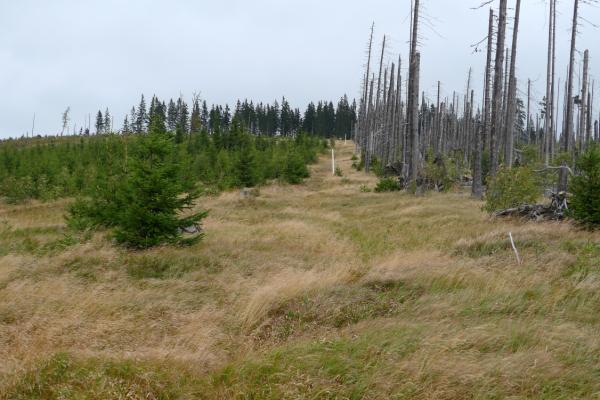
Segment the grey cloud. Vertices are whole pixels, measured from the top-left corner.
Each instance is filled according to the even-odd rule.
[[[37,133],[54,134],[60,129],[60,115],[67,106],[72,106],[72,123],[81,126],[87,115],[108,107],[116,118],[117,126],[141,93],[167,98],[182,95],[189,97],[197,90],[210,103],[233,103],[238,97],[270,102],[285,95],[294,106],[303,107],[311,100],[337,98],[345,93],[354,98],[359,91],[365,45],[371,21],[375,21],[377,45],[384,33],[391,35],[391,47],[387,53],[386,63],[395,60],[399,52],[405,55],[410,1],[289,0],[221,1],[189,0],[19,0],[0,0],[0,137],[18,136],[30,130],[32,113],[37,115]],[[432,98],[438,79],[443,82],[444,96],[464,91],[468,68],[473,66],[475,87],[479,96],[485,54],[472,52],[470,45],[486,36],[487,10],[470,10],[482,0],[423,0],[427,21],[435,28],[423,27],[422,58],[422,87]],[[534,80],[534,97],[540,101],[544,91],[546,24],[546,4],[540,0],[524,0],[518,67],[520,91],[524,90],[527,77]],[[559,72],[563,75],[567,59],[571,1],[561,1],[558,37]],[[590,48],[592,76],[597,77],[596,54],[600,54],[597,29],[585,24],[580,30],[579,49]],[[596,7],[585,6],[585,19],[599,22],[600,12]]]

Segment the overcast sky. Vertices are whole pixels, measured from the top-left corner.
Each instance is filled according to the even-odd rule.
[[[71,106],[71,128],[81,126],[89,115],[109,107],[119,128],[125,113],[138,102],[140,93],[167,98],[182,95],[189,100],[196,91],[209,103],[234,103],[239,97],[268,102],[285,96],[295,106],[303,108],[311,100],[327,99],[336,100],[345,93],[355,98],[359,91],[370,25],[374,20],[377,47],[381,44],[382,34],[389,34],[391,47],[386,53],[386,62],[407,54],[410,0],[137,0],[0,0],[0,137],[19,136],[31,130],[32,116],[36,114],[36,133],[53,134],[60,131],[62,111]],[[453,90],[464,92],[468,69],[472,65],[479,96],[486,52],[473,53],[472,45],[487,35],[488,8],[471,10],[484,0],[423,0],[425,18],[421,42],[422,87],[433,99],[438,79],[442,81],[444,95],[451,95]],[[520,91],[525,92],[527,77],[534,81],[534,98],[540,101],[544,92],[547,26],[547,6],[545,0],[523,0],[517,67]],[[569,31],[573,0],[560,0],[557,35],[558,69],[563,78],[569,51]],[[600,77],[600,52],[599,29],[582,20],[577,50],[590,49],[592,77]],[[582,4],[582,13],[586,20],[600,25],[600,8]]]

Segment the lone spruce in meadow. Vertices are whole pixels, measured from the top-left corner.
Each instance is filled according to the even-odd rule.
[[[185,217],[180,217],[180,212],[192,207],[197,196],[194,191],[184,187],[180,178],[182,164],[178,160],[178,154],[174,136],[166,131],[164,113],[161,105],[157,102],[156,109],[152,111],[147,135],[141,135],[136,142],[127,166],[128,171],[122,181],[114,187],[95,191],[90,199],[78,200],[70,210],[72,222],[84,220],[94,225],[112,227],[115,238],[119,243],[132,248],[147,248],[166,243],[179,243],[190,244],[202,238],[203,233],[196,233],[193,237],[182,238],[182,231],[186,228],[197,225],[208,213],[201,212]],[[112,211],[108,214],[100,212],[97,208],[108,203]]]

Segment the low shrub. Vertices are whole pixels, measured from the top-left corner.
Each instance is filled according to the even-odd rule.
[[[397,191],[401,190],[401,187],[397,179],[392,177],[388,177],[390,178],[382,178],[378,183],[375,188],[375,192],[381,193],[382,192],[390,192]]]
[[[427,188],[439,191],[449,191],[455,183],[460,179],[458,171],[453,161],[442,156],[433,156],[433,153],[429,153],[426,159],[425,167],[423,173],[423,177]]]
[[[498,171],[495,178],[489,179],[486,194],[486,202],[484,208],[487,212],[492,212],[503,209],[517,207],[523,204],[536,202],[540,194],[540,184],[533,170],[528,167],[517,167],[510,169],[502,167]]]
[[[361,171],[364,167],[364,159],[361,155],[360,159],[354,155],[353,154],[352,161],[352,168],[353,168],[357,171]]]
[[[284,181],[290,184],[300,184],[304,179],[309,177],[310,175],[309,171],[302,156],[297,152],[290,151],[286,158],[282,176]]]
[[[384,175],[385,169],[383,163],[376,157],[371,158],[370,167],[371,172],[375,174],[375,176],[382,178],[385,174]]]
[[[573,178],[571,183],[570,190],[573,195],[570,202],[571,206],[571,215],[577,222],[589,228],[596,228],[600,227],[600,146],[596,145],[591,148],[580,157],[577,162],[577,167],[578,175]]]

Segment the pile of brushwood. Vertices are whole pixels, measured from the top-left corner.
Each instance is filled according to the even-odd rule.
[[[518,207],[501,210],[496,212],[494,216],[501,217],[516,217],[525,218],[537,221],[560,220],[565,219],[568,211],[568,202],[569,194],[565,191],[557,193],[552,193],[550,197],[551,201],[550,204],[524,204]]]

